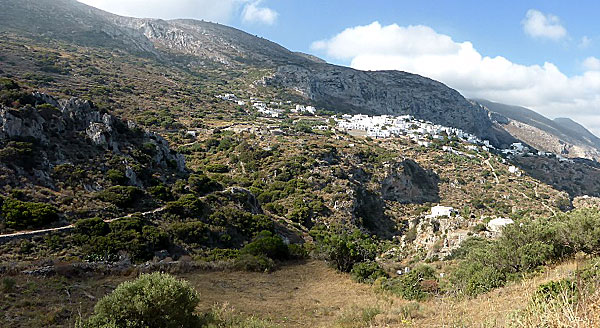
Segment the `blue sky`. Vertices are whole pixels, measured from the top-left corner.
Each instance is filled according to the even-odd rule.
[[[567,1],[475,1],[471,0],[451,1],[446,0],[396,1],[373,0],[369,1],[349,1],[329,0],[325,4],[311,5],[306,1],[276,1],[272,0],[266,3],[280,14],[274,26],[245,24],[240,21],[232,20],[232,25],[254,34],[258,34],[283,45],[290,49],[321,55],[310,49],[310,44],[315,40],[333,36],[348,27],[369,24],[378,20],[383,26],[395,23],[401,26],[412,25],[426,25],[441,33],[449,35],[457,42],[471,41],[482,55],[495,56],[500,55],[520,64],[531,65],[551,61],[561,68],[567,75],[581,72],[581,63],[588,57],[598,53],[600,49],[600,22],[596,16],[600,11],[600,1],[578,1],[580,5],[575,6]],[[534,39],[524,34],[521,22],[530,8],[558,16],[568,31],[568,37],[558,42]],[[583,50],[579,45],[584,36],[596,41]],[[330,62],[350,63],[328,58]]]
[[[253,0],[79,0],[118,14],[140,17],[175,18],[194,18],[220,22],[269,39],[293,50],[314,54],[332,63],[365,70],[396,69],[424,75],[445,83],[467,96],[529,107],[549,117],[571,117],[600,135],[600,21],[596,18],[600,10],[600,2],[588,0],[573,2],[552,0],[538,1],[517,1],[431,0],[409,1],[375,0],[367,1]]]

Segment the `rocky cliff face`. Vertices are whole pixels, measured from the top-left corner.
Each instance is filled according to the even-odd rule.
[[[449,88],[441,83],[418,75],[397,71],[383,71],[367,72],[326,64],[305,66],[295,65],[287,65],[279,67],[274,75],[265,79],[265,85],[281,86],[295,90],[319,105],[334,111],[375,115],[403,115],[407,114],[442,125],[460,128],[498,145],[507,144],[514,139],[496,128],[490,119],[487,110],[469,102],[455,90]]]
[[[109,16],[110,20],[120,26],[140,32],[158,48],[171,54],[183,54],[197,58],[196,63],[208,60],[231,67],[249,65],[263,67],[272,67],[286,62],[309,63],[319,60],[302,55],[294,53],[271,41],[251,35],[239,30],[223,25],[201,21],[191,20],[172,20],[168,21],[155,19],[139,19],[115,16]]]
[[[0,159],[8,166],[25,175],[30,168],[40,184],[53,186],[50,176],[53,168],[59,165],[81,163],[92,165],[105,166],[106,153],[119,159],[131,184],[141,186],[144,182],[138,178],[140,167],[145,165],[148,170],[176,170],[182,173],[185,169],[184,157],[170,149],[167,141],[156,133],[140,131],[133,123],[126,123],[111,115],[98,109],[90,102],[75,98],[64,100],[57,100],[45,94],[34,93],[30,99],[28,104],[19,108],[0,106],[0,145],[6,148]],[[10,151],[24,151],[14,146],[33,147],[34,151],[31,155],[31,163],[20,165],[10,162]],[[25,146],[14,142],[25,142]]]
[[[383,200],[389,200],[401,203],[415,203],[436,202],[440,201],[438,183],[439,185],[439,177],[432,171],[423,169],[420,165],[412,160],[407,160],[389,167],[385,177],[381,183],[381,192]]]

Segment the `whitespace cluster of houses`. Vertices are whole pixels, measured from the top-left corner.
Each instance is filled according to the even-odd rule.
[[[290,101],[282,102],[284,101],[273,101],[267,102],[256,97],[252,97],[247,101],[239,99],[235,94],[228,93],[223,95],[217,95],[216,97],[220,99],[237,103],[240,106],[246,106],[247,104],[256,109],[258,113],[268,117],[278,118],[287,111],[300,114],[309,115],[316,115],[316,107],[299,104],[294,104]]]
[[[357,115],[349,115],[345,114],[340,118],[336,118],[337,128],[344,131],[355,130],[366,131],[367,136],[375,138],[386,138],[402,136],[406,136],[420,145],[427,147],[430,146],[433,140],[442,140],[447,137],[454,137],[472,144],[480,144],[489,149],[494,147],[486,140],[481,140],[474,135],[467,133],[460,129],[438,125],[425,121],[416,119],[409,115],[397,116],[383,115],[379,116]]]
[[[495,149],[488,140],[481,140],[476,136],[457,128],[448,127],[417,119],[409,115],[397,116],[386,115],[372,116],[360,114],[354,115],[345,114],[340,117],[336,116],[330,117],[336,121],[336,129],[343,131],[364,131],[368,137],[377,138],[388,138],[404,136],[412,140],[421,146],[428,147],[432,146],[433,141],[448,138],[456,138],[469,144],[466,148],[473,151],[479,151],[479,145],[484,152]],[[215,96],[223,100],[233,102],[240,106],[252,106],[258,113],[268,117],[279,118],[286,112],[307,115],[316,115],[316,107],[300,104],[295,104],[290,101],[266,101],[256,97],[251,97],[247,100],[243,100],[231,93]],[[507,157],[523,155],[546,157],[556,156],[561,161],[573,161],[552,153],[536,152],[521,143],[513,143],[509,148],[498,150]],[[458,155],[472,157],[474,156],[457,150],[446,145],[443,150]],[[319,130],[330,129],[325,126],[319,126]]]

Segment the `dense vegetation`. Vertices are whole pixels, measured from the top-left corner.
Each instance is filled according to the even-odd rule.
[[[532,272],[541,266],[556,261],[562,260],[579,252],[591,255],[598,255],[600,251],[600,214],[594,209],[573,211],[573,212],[545,219],[528,220],[506,227],[498,240],[490,241],[478,239],[467,240],[455,254],[455,258],[462,259],[452,274],[450,279],[457,291],[473,296],[504,285],[509,281],[519,278],[525,273]]]

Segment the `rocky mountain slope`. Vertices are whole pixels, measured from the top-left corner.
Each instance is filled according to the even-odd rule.
[[[439,124],[460,128],[498,145],[507,145],[514,141],[512,137],[495,127],[484,108],[470,103],[456,91],[447,87],[441,83],[418,75],[397,71],[359,71],[344,67],[323,64],[310,66],[294,65],[279,66],[275,75],[266,79],[266,84],[284,87],[295,90],[323,107],[342,112],[382,115],[402,115],[407,114]]]
[[[120,17],[91,8],[72,0],[2,0],[3,12],[0,16],[0,30],[23,32],[72,41],[84,45],[96,44],[105,47],[116,46],[121,49],[150,56],[156,56],[189,66],[224,65],[230,70],[249,67],[267,68],[272,72],[263,79],[266,85],[282,86],[291,91],[296,91],[308,100],[328,110],[369,114],[407,114],[439,124],[457,127],[486,139],[497,145],[508,144],[515,140],[503,131],[495,128],[484,109],[468,102],[457,92],[440,83],[417,75],[394,71],[382,72],[365,72],[327,64],[302,54],[292,52],[272,42],[223,25],[191,20],[177,20],[169,21]]]
[[[506,105],[485,100],[476,100],[476,102],[482,105],[493,113],[492,117],[507,131],[516,138],[524,141],[539,150],[558,154],[564,157],[573,158],[577,158],[600,159],[600,138],[595,136],[581,125],[569,119],[561,118],[551,120],[529,109],[523,107]]]
[[[143,189],[149,190],[158,185],[171,183],[178,178],[187,176],[184,157],[170,148],[168,142],[158,134],[140,129],[132,122],[126,122],[95,106],[92,102],[73,97],[69,99],[57,99],[45,94],[24,89],[8,79],[0,79],[0,194],[18,198],[58,205],[71,219],[92,214],[112,213],[115,209],[102,203],[101,193],[117,186],[112,192],[118,191],[123,193],[121,200],[128,202],[125,193],[141,194]],[[139,209],[153,205],[141,202]],[[115,199],[121,205],[125,205],[119,199]],[[5,230],[0,223],[0,231]]]

